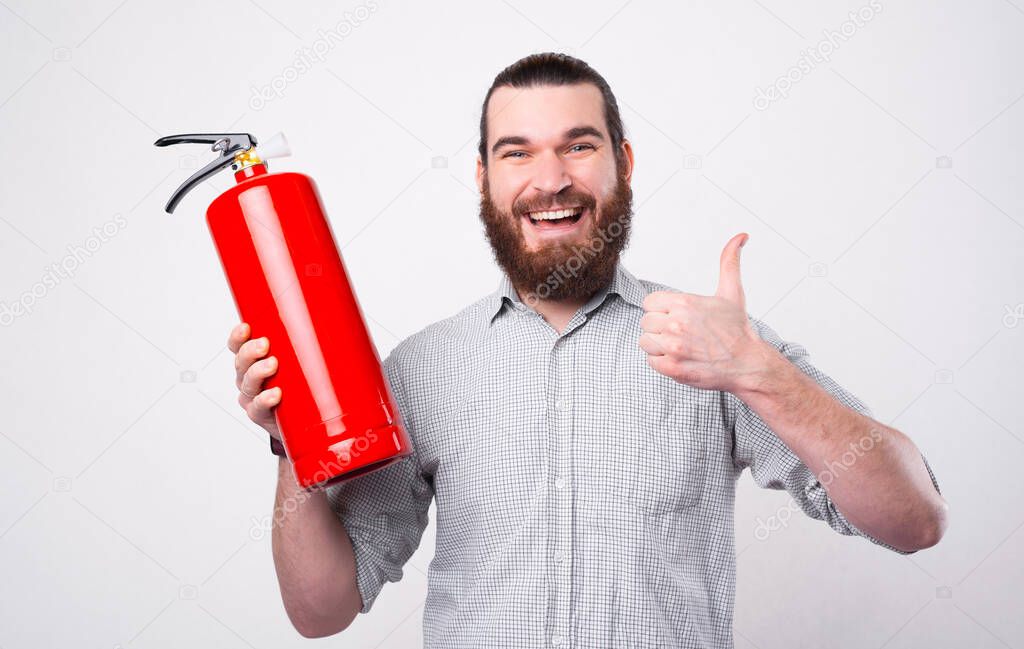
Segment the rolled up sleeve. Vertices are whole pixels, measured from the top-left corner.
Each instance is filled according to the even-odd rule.
[[[422,473],[415,448],[413,454],[387,467],[343,483],[327,486],[326,493],[329,505],[343,524],[352,543],[357,571],[357,581],[363,604],[360,613],[367,613],[386,582],[397,582],[403,577],[403,567],[417,548],[428,522],[428,510],[434,494],[432,482]],[[394,352],[383,363],[385,374],[395,398],[401,420],[413,438],[396,356]]]
[[[880,546],[901,554],[913,554],[889,545],[856,528],[836,507],[819,478],[800,460],[751,408],[734,395],[726,393],[726,417],[733,425],[734,447],[734,465],[741,470],[749,466],[754,482],[762,488],[786,490],[805,514],[814,519],[822,520],[840,534],[861,536]],[[811,363],[806,349],[799,344],[783,341],[775,331],[762,321],[751,317],[751,322],[760,337],[780,351],[783,355],[842,404],[866,416],[874,418],[870,409],[860,400]],[[937,480],[926,458],[921,456],[936,491],[941,493]],[[848,466],[844,458],[837,458],[836,463],[840,465],[826,470],[842,470]],[[869,437],[860,448],[850,450],[855,462],[856,452],[872,441]]]

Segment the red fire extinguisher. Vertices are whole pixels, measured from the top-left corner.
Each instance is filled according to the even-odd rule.
[[[156,146],[190,143],[209,144],[219,157],[186,180],[172,195],[165,209],[170,214],[187,192],[225,167],[232,166],[237,184],[218,196],[208,207],[206,218],[241,320],[250,324],[252,338],[267,337],[279,362],[276,374],[265,381],[264,388],[282,387],[282,398],[274,414],[298,484],[309,490],[382,468],[412,453],[411,443],[400,422],[374,346],[368,332],[312,178],[300,173],[268,173],[266,159],[289,155],[287,144],[280,134],[258,148],[255,136],[244,133],[169,135],[154,142]]]

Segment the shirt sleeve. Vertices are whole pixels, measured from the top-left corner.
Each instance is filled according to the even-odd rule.
[[[403,567],[419,545],[424,530],[428,523],[428,510],[434,494],[433,483],[421,472],[419,460],[414,448],[413,454],[389,466],[345,482],[327,486],[326,493],[329,505],[345,527],[352,543],[357,571],[357,582],[363,605],[360,613],[368,613],[385,582],[397,582],[403,577]],[[409,429],[408,403],[403,390],[394,351],[383,363],[386,378],[395,397],[400,419],[414,440],[413,430]]]
[[[889,545],[856,528],[836,507],[819,479],[782,441],[751,408],[731,393],[726,393],[727,421],[732,422],[734,438],[734,463],[739,470],[749,467],[755,483],[762,488],[785,489],[804,513],[812,518],[824,521],[839,534],[860,536],[899,554],[913,554]],[[796,343],[783,341],[775,331],[758,319],[750,317],[751,323],[761,338],[775,347],[789,360],[842,404],[866,416],[874,418],[870,409],[860,400],[811,363],[806,348]],[[857,454],[869,451],[875,441],[869,436],[859,444],[855,444],[850,453],[838,458],[820,476],[828,483],[827,472],[844,470],[856,461]],[[922,459],[937,492],[941,493],[935,475],[923,454]]]

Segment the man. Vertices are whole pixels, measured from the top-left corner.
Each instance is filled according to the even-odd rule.
[[[735,572],[733,505],[736,479],[747,466],[760,486],[787,490],[807,515],[823,520],[839,533],[861,535],[896,552],[909,553],[937,544],[946,527],[946,507],[926,461],[905,434],[872,419],[866,406],[809,362],[806,351],[746,313],[738,259],[747,234],[734,236],[722,251],[719,286],[714,297],[684,293],[634,278],[618,261],[631,227],[633,149],[626,139],[615,99],[605,80],[582,61],[560,54],[539,54],[520,60],[498,75],[483,104],[477,174],[483,224],[504,278],[496,293],[402,341],[383,365],[416,450],[413,456],[384,469],[310,495],[297,489],[287,460],[280,459],[273,548],[285,608],[299,632],[312,638],[337,633],[370,608],[385,581],[396,581],[420,541],[432,497],[437,501],[436,555],[430,565],[424,619],[426,647],[731,647]],[[252,340],[244,323],[231,333],[242,406],[276,437],[272,408],[283,398],[279,389],[261,391],[262,382],[277,369],[265,339]]]

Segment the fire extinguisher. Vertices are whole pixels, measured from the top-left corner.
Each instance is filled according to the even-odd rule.
[[[410,440],[399,420],[396,408],[313,180],[302,173],[269,173],[266,160],[291,154],[281,133],[259,148],[255,136],[245,133],[167,135],[154,142],[157,147],[187,143],[208,144],[220,156],[187,179],[172,195],[165,208],[170,214],[188,191],[230,165],[237,183],[213,200],[205,216],[240,317],[250,325],[252,338],[267,336],[279,370],[263,384],[265,389],[281,387],[283,396],[274,413],[298,485],[312,490],[382,468],[413,452]]]

